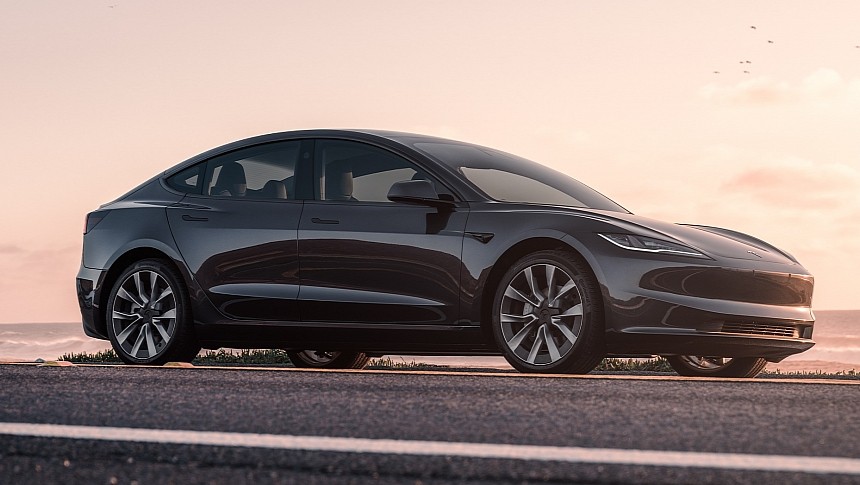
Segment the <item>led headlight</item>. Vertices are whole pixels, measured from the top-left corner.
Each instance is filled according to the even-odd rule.
[[[611,243],[621,248],[636,251],[671,254],[688,256],[703,257],[707,257],[706,255],[688,246],[680,244],[639,235],[623,234],[604,234],[600,233],[599,235]]]

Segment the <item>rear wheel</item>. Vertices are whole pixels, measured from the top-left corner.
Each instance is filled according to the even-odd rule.
[[[766,359],[758,358],[732,358],[701,356],[667,356],[666,359],[672,367],[679,375],[695,377],[720,377],[751,378],[756,376],[763,370],[767,363]]]
[[[335,369],[363,369],[370,359],[364,353],[356,352],[344,352],[312,350],[304,350],[296,352],[287,352],[288,357],[295,367],[304,368]]]
[[[180,275],[166,262],[154,258],[135,262],[118,277],[109,296],[106,314],[107,332],[113,348],[122,361],[129,364],[161,365],[170,361],[190,362],[200,350],[200,346],[195,338],[188,294]]]
[[[604,356],[604,325],[601,301],[597,284],[587,267],[575,254],[560,250],[547,250],[527,255],[515,263],[501,279],[493,303],[492,326],[497,345],[509,363],[520,372],[559,373],[587,373],[594,369]]]

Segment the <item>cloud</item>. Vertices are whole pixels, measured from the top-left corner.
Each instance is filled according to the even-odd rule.
[[[818,164],[802,159],[789,159],[777,164],[751,168],[737,173],[721,185],[725,191],[747,195],[769,205],[776,205],[814,209],[839,207],[855,209],[860,207],[860,170],[851,166],[833,163],[829,164]]]
[[[720,103],[747,105],[768,105],[803,102],[824,102],[836,100],[855,103],[860,102],[860,79],[845,80],[836,70],[826,68],[822,68],[813,72],[796,84],[792,84],[786,81],[778,81],[765,76],[760,76],[745,80],[733,85],[723,85],[711,83],[701,88],[700,95],[707,100]]]
[[[792,100],[793,96],[791,86],[785,82],[776,82],[766,77],[757,77],[752,79],[743,81],[733,86],[725,86],[712,83],[705,86],[700,90],[700,94],[707,100],[740,104],[773,104]]]
[[[23,253],[24,249],[16,245],[6,244],[0,244],[0,255],[15,255]]]

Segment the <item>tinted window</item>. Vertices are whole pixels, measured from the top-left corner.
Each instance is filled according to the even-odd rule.
[[[301,141],[294,141],[266,144],[242,149],[208,160],[203,193],[210,196],[265,199],[296,199],[296,169],[300,157],[309,157],[309,153],[303,153]]]
[[[192,167],[186,169],[168,178],[167,182],[170,187],[178,191],[185,193],[199,193],[200,189],[200,179],[201,163]]]
[[[316,143],[316,162],[318,178],[317,189],[320,200],[379,202],[389,202],[387,195],[392,185],[399,181],[419,179],[433,180],[412,163],[388,151],[366,144],[348,141],[320,140]]]
[[[582,183],[562,173],[526,159],[492,149],[475,145],[437,142],[415,142],[413,147],[449,165],[457,170],[490,198],[501,201],[582,207],[623,212],[628,212],[611,200]]]

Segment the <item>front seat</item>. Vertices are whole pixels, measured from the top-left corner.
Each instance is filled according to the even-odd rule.
[[[345,201],[356,200],[352,197],[353,191],[353,175],[351,167],[344,161],[335,161],[326,165],[325,172],[325,200]]]
[[[245,196],[247,188],[245,173],[243,166],[236,161],[224,164],[221,169],[216,184],[210,190],[210,195],[225,196],[241,197]]]

